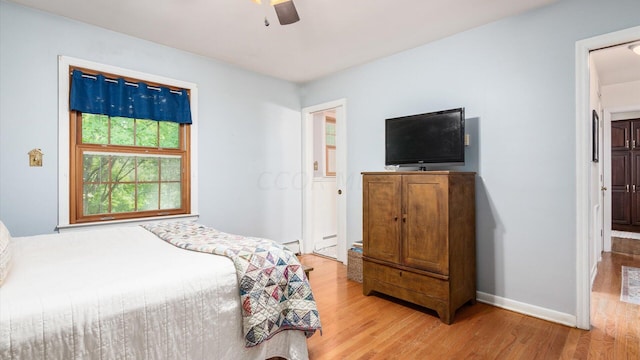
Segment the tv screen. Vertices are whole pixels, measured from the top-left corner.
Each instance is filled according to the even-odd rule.
[[[386,158],[385,165],[416,166],[423,167],[423,164],[464,164],[464,149],[465,121],[464,108],[453,109],[422,114],[386,119],[385,130]]]

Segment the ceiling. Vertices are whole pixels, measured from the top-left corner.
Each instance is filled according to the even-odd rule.
[[[640,44],[640,39],[631,43],[623,44],[594,51],[590,54],[595,65],[598,74],[599,84],[602,86],[633,81],[640,81],[640,56],[629,49],[629,45],[634,44]]]
[[[222,61],[259,73],[298,83],[309,81],[360,64],[418,46],[475,27],[506,17],[559,1],[555,0],[310,0],[294,0],[301,20],[293,25],[279,26],[274,9],[264,0],[261,6],[249,0],[12,0],[13,2],[168,46]],[[271,26],[265,26],[265,16],[269,21]]]

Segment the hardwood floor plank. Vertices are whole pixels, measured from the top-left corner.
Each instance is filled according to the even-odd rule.
[[[604,254],[593,287],[591,303],[592,331],[585,331],[550,322],[480,303],[462,306],[456,314],[452,325],[443,324],[434,311],[382,295],[363,296],[361,284],[347,279],[346,266],[333,260],[311,255],[302,255],[301,262],[314,267],[310,280],[318,306],[323,327],[323,335],[317,334],[308,339],[310,360],[335,359],[359,359],[366,360],[389,359],[624,359],[640,359],[640,306],[619,301],[622,265],[640,267],[640,256],[628,256],[617,254]]]

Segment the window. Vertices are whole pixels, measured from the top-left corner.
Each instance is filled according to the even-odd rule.
[[[69,110],[69,223],[72,224],[187,214],[191,214],[191,177],[190,124],[90,113],[77,110]],[[140,83],[138,79],[126,78],[126,86],[146,86],[153,90],[167,85],[155,83]],[[108,82],[120,77],[118,75],[101,73]],[[82,74],[98,74],[81,68]]]
[[[336,122],[335,118],[331,117],[326,117],[325,124],[325,176],[335,176],[336,174],[335,164],[336,142]]]

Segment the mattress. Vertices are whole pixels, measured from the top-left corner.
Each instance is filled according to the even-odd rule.
[[[147,230],[134,226],[89,231],[13,238],[13,265],[0,291],[0,359],[245,359],[265,359],[278,356],[290,359],[307,359],[306,337],[302,331],[284,331],[258,346],[245,348],[242,333],[242,319],[237,279],[232,261],[225,257],[179,249],[159,239]]]

